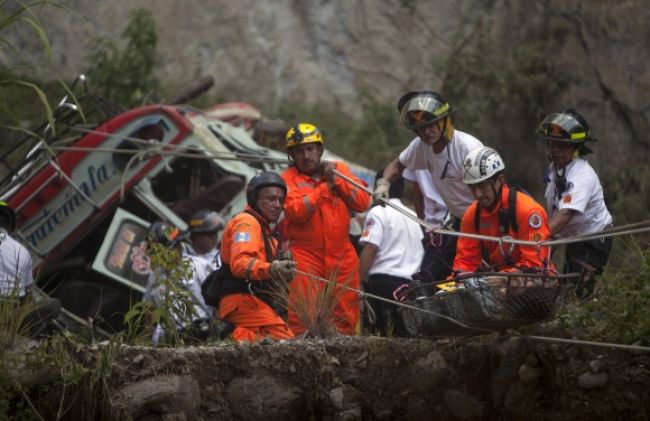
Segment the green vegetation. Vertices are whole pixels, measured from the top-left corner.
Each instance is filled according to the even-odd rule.
[[[158,89],[159,83],[154,74],[156,62],[156,51],[157,37],[151,12],[147,9],[135,9],[131,14],[128,24],[121,37],[126,44],[125,50],[120,50],[114,41],[106,38],[100,38],[96,40],[94,51],[89,57],[91,68],[89,75],[98,94],[110,99],[115,102],[126,106],[137,105],[135,101],[142,101],[144,97],[153,93]]]
[[[164,333],[158,345],[170,345],[181,346],[196,342],[197,338],[193,337],[192,320],[197,316],[194,312],[195,304],[191,291],[187,287],[188,281],[192,276],[190,263],[174,250],[157,243],[148,243],[148,253],[152,270],[156,273],[155,284],[155,290],[156,298],[152,301],[141,301],[134,304],[125,316],[125,321],[128,327],[126,337],[127,343],[134,344],[150,345],[153,331],[160,328]],[[188,327],[182,330],[178,329],[179,324]]]
[[[576,337],[624,344],[641,343],[645,345],[650,345],[650,308],[648,304],[650,297],[650,249],[641,250],[637,245],[628,244],[623,246],[634,259],[628,258],[626,266],[616,271],[609,271],[599,278],[597,291],[593,298],[584,303],[573,303],[568,306],[560,317],[561,325],[569,329],[577,329]]]

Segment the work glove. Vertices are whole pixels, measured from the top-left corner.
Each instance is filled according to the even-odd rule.
[[[294,260],[293,257],[292,252],[289,250],[282,250],[278,251],[276,258],[278,260]]]
[[[295,276],[295,272],[296,266],[294,261],[290,260],[277,260],[272,262],[269,271],[270,276],[274,280],[280,280],[288,282]]]
[[[383,178],[379,178],[376,182],[376,185],[372,195],[373,201],[376,204],[384,205],[383,200],[388,200],[389,194],[390,185],[389,181]]]
[[[336,169],[336,163],[329,161],[321,161],[321,170],[322,176],[330,189],[333,189],[335,185],[335,176],[333,170]]]

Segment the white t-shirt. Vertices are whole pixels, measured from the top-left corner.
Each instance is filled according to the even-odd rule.
[[[422,193],[424,201],[424,221],[436,227],[441,227],[448,211],[446,206],[442,198],[436,189],[435,185],[432,182],[430,174],[427,170],[411,170],[407,168],[402,173],[403,178],[410,181],[417,182]]]
[[[414,138],[407,148],[400,153],[399,160],[406,168],[414,170],[428,170],[433,184],[444,201],[451,214],[461,220],[467,207],[475,200],[469,188],[463,181],[463,161],[469,151],[483,146],[481,142],[473,136],[455,129],[453,138],[439,154],[434,153],[433,146],[423,143],[419,137]],[[441,179],[444,171],[445,177]]]
[[[375,206],[369,210],[365,221],[363,233],[359,241],[363,244],[368,242],[375,245],[379,248],[374,262],[368,274],[382,274],[400,277],[410,281],[412,273],[418,272],[424,253],[421,241],[423,237],[419,224],[389,206]],[[389,201],[415,215],[413,211],[405,207],[399,199],[393,198]]]
[[[558,237],[566,237],[596,233],[603,230],[612,223],[612,218],[604,202],[603,191],[598,176],[585,158],[581,157],[568,164],[565,168],[566,188],[559,199],[556,193],[556,174],[552,163],[549,167],[548,172],[549,181],[547,185],[545,194],[549,216],[549,219],[556,215],[560,209],[570,209],[576,212],[565,228],[558,233]]]
[[[32,268],[32,259],[28,249],[10,236],[6,230],[0,228],[0,295],[5,297],[12,296],[17,292],[18,297],[25,297],[27,288],[33,283]],[[16,281],[18,281],[18,291],[13,291],[16,287]]]

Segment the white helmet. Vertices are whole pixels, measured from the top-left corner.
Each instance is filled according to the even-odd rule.
[[[475,184],[491,178],[492,176],[505,169],[505,164],[497,151],[489,147],[482,147],[471,150],[464,159],[464,167],[463,180],[465,184]]]

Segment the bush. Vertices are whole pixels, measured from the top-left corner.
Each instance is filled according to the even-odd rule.
[[[95,42],[95,51],[87,58],[92,67],[89,74],[97,93],[123,105],[130,106],[143,97],[158,89],[159,83],[154,74],[154,70],[156,63],[156,54],[157,36],[151,11],[144,9],[135,9],[132,13],[128,24],[121,36],[126,43],[125,49],[121,51],[112,40],[105,38],[98,38]]]
[[[589,338],[611,342],[629,344],[639,341],[645,344],[650,344],[650,308],[648,304],[650,300],[650,250],[639,250],[629,250],[636,255],[636,263],[629,259],[627,265],[614,273],[608,272],[599,278],[597,291],[593,298],[586,303],[569,305],[559,319],[564,327],[574,329],[582,329],[586,335],[580,335],[581,340],[585,336]]]

